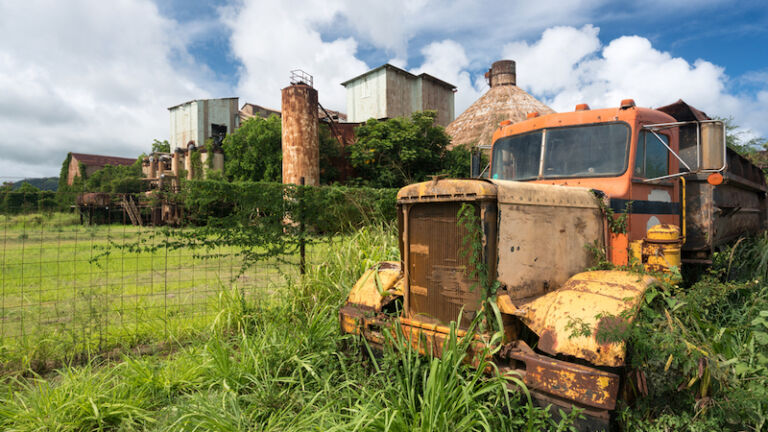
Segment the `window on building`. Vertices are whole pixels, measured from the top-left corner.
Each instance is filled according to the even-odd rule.
[[[223,140],[226,136],[227,132],[227,128],[225,125],[211,124],[211,138],[213,139],[214,145],[220,147],[222,144]]]

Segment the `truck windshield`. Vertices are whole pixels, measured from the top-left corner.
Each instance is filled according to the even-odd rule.
[[[621,123],[604,124],[547,129],[545,133],[538,131],[521,135],[501,138],[494,144],[491,176],[496,179],[527,180],[539,178],[616,176],[626,171],[629,130],[628,125]],[[540,167],[543,137],[546,142],[544,147],[543,166]]]

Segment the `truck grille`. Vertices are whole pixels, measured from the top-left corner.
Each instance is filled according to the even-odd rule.
[[[470,259],[469,254],[461,254],[467,229],[458,225],[457,214],[461,206],[461,202],[414,204],[409,211],[409,235],[406,246],[409,257],[409,310],[412,317],[426,321],[446,323],[456,320],[463,306],[463,312],[460,326],[465,327],[470,323],[479,307],[482,289],[467,278],[467,269]]]

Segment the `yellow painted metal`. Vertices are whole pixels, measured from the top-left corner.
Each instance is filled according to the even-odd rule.
[[[649,286],[656,281],[650,276],[621,271],[594,271],[580,273],[569,279],[564,285],[549,293],[528,301],[519,301],[516,305],[525,324],[539,336],[538,348],[551,355],[563,354],[578,357],[599,366],[617,367],[624,364],[626,354],[624,344],[598,341],[597,334],[603,335],[620,331],[634,316],[638,303]]]
[[[638,240],[630,242],[630,250],[632,259],[638,263],[642,263],[643,258],[642,257],[643,240]]]
[[[348,303],[372,309],[380,312],[383,301],[387,296],[398,295],[402,295],[402,274],[399,262],[391,261],[381,263],[377,266],[366,271],[353,287],[348,297]]]
[[[682,195],[681,200],[682,211],[681,216],[681,224],[682,232],[681,245],[685,244],[686,238],[686,183],[685,179],[682,175],[680,178],[681,184],[681,191]]]
[[[648,230],[643,249],[644,261],[648,270],[655,271],[668,271],[673,267],[680,268],[681,264],[681,255],[682,239],[680,236],[680,229],[675,225],[662,224],[653,226]]]
[[[436,179],[436,180],[412,184],[401,188],[396,196],[399,203],[405,203],[417,201],[450,201],[463,200],[492,199],[496,198],[497,192],[497,188],[493,183],[483,180],[478,180]]]

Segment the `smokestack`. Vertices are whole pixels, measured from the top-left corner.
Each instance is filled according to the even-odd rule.
[[[318,92],[312,86],[312,77],[302,71],[291,71],[291,85],[282,90],[282,178],[284,184],[301,184],[301,178],[305,179],[303,184],[315,186],[319,185],[319,146],[318,123]]]
[[[486,72],[485,77],[490,87],[505,85],[516,85],[516,63],[512,60],[501,60],[493,63],[491,68]]]

